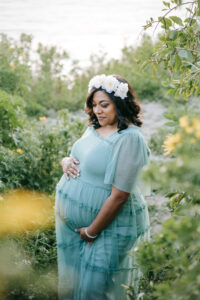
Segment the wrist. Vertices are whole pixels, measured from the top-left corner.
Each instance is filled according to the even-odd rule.
[[[94,229],[91,229],[93,228],[89,226],[88,228],[87,226],[87,233],[91,236],[97,236],[98,235],[98,231],[97,233]]]
[[[68,157],[64,157],[61,161],[61,165],[63,165],[66,161],[67,159],[68,161]]]

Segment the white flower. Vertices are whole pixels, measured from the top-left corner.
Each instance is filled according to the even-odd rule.
[[[128,88],[128,84],[127,83],[123,83],[121,82],[118,87],[114,95],[115,96],[117,96],[121,98],[121,99],[125,99],[123,98],[127,97]]]
[[[109,93],[114,92],[112,91],[116,91],[117,88],[119,83],[117,79],[114,77],[110,75],[108,76],[107,76],[102,86],[102,88],[106,90]]]
[[[97,89],[101,87],[103,89],[107,92],[110,93],[115,92],[115,94],[114,95],[119,97],[123,100],[126,96],[127,97],[128,88],[128,84],[126,83],[120,82],[118,79],[111,75],[106,76],[105,74],[100,74],[102,75],[97,75],[93,77],[90,81],[88,85],[88,93],[90,93],[94,87],[95,88]]]
[[[92,78],[89,83],[88,93],[89,92],[90,92],[93,87],[98,88],[100,88],[103,84],[106,78],[106,75],[104,74],[100,75],[97,75]]]

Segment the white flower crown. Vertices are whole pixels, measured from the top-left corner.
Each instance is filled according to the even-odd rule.
[[[114,76],[110,75],[107,76],[104,74],[100,75],[97,75],[92,78],[89,83],[88,88],[88,93],[90,93],[91,92],[93,88],[100,88],[100,87],[105,90],[109,93],[115,92],[114,95],[115,96],[119,97],[122,99],[126,98],[127,97],[128,89],[128,85],[127,83],[123,83],[117,80]]]

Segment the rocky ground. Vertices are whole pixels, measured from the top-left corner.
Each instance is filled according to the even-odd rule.
[[[151,234],[155,232],[159,232],[161,228],[164,221],[170,217],[170,213],[167,205],[168,199],[163,196],[164,195],[158,194],[153,192],[149,186],[145,192],[145,198],[148,204],[151,226]],[[141,105],[143,113],[142,117],[143,123],[142,131],[147,141],[151,140],[150,139],[152,134],[156,133],[157,129],[162,127],[167,120],[163,117],[163,113],[167,110],[160,103],[154,102],[148,102],[150,103],[145,103]],[[159,158],[152,154],[151,159],[157,159]]]
[[[167,204],[168,200],[163,195],[154,193],[150,187],[145,192],[145,198],[148,204],[150,216],[152,232],[158,232],[161,228],[163,222],[170,217],[170,213]],[[149,141],[152,134],[156,132],[158,128],[162,128],[166,121],[163,115],[163,113],[168,110],[160,103],[152,102],[141,104],[143,115],[142,119],[144,123],[142,129],[147,141]],[[200,111],[200,103],[199,98],[192,98],[187,104],[189,110],[192,109],[195,111]],[[160,160],[160,159],[164,160],[168,159],[161,156],[157,156],[152,153],[151,160]]]

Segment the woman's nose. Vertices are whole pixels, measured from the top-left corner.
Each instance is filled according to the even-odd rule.
[[[99,114],[102,110],[100,106],[96,106],[94,109],[94,112],[98,114],[98,112]]]

